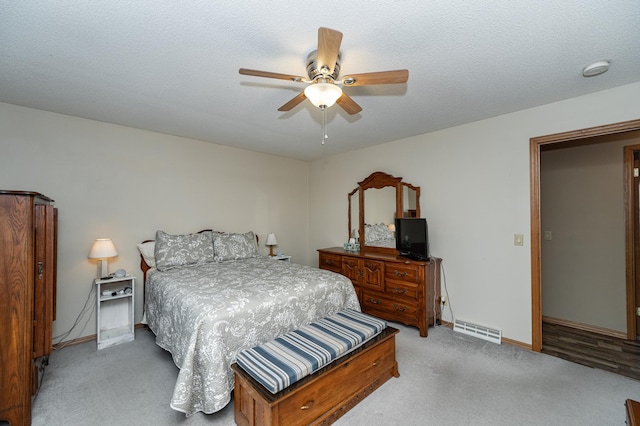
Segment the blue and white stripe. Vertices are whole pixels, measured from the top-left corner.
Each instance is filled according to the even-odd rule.
[[[272,393],[276,393],[360,346],[386,328],[388,324],[383,320],[350,309],[346,309],[299,328],[264,344],[240,352],[235,362]]]

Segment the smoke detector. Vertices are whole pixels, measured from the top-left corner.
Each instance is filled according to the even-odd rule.
[[[600,75],[604,73],[608,70],[610,66],[610,62],[606,60],[598,61],[590,64],[586,66],[583,70],[582,75],[585,77],[590,77]]]

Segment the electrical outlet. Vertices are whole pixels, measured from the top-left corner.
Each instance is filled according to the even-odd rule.
[[[441,303],[444,307],[445,306],[449,303],[448,302],[447,296],[441,296]]]

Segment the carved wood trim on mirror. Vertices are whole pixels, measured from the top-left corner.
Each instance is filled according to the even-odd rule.
[[[384,228],[394,224],[394,219],[404,217],[420,217],[420,187],[402,181],[402,177],[396,177],[380,171],[376,171],[359,183],[356,188],[348,194],[349,204],[348,216],[349,230],[349,238],[359,239],[361,250],[366,251],[397,253],[395,249],[395,233],[387,228],[386,234]],[[357,230],[355,227],[356,217],[358,226]]]

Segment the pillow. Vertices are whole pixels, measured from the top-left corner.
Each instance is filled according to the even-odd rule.
[[[206,231],[196,234],[171,235],[159,230],[156,232],[155,251],[155,256],[156,266],[158,270],[163,271],[178,267],[205,263],[214,261],[213,239],[213,235],[212,231]]]
[[[254,233],[250,231],[244,234],[232,233],[219,233],[214,240],[214,246],[215,260],[217,261],[234,260],[257,257],[259,256],[256,238]]]
[[[156,268],[155,255],[155,241],[149,241],[151,242],[142,243],[137,245],[138,249],[142,256],[145,262],[150,268]]]

